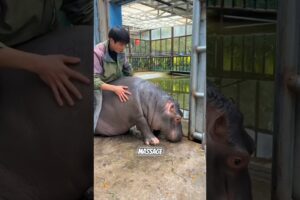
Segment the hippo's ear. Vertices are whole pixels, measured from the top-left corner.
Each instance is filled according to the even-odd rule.
[[[208,130],[207,131],[210,136],[210,138],[214,140],[216,142],[226,143],[226,142],[228,139],[228,123],[225,113],[221,114],[210,119],[207,125]]]
[[[173,102],[169,101],[165,104],[167,105],[165,106],[167,114],[176,114],[176,110],[175,105]]]

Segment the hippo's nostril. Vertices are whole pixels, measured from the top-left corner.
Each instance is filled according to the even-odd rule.
[[[231,156],[227,159],[227,163],[230,168],[240,170],[238,169],[243,169],[247,166],[249,162],[249,158],[246,156]]]
[[[241,164],[242,161],[240,161],[242,160],[238,158],[234,160],[234,164],[237,166]]]

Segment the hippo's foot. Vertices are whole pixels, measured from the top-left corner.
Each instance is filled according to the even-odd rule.
[[[144,141],[146,145],[158,145],[159,143],[159,139],[156,137],[152,137],[150,138],[145,138],[145,141]]]

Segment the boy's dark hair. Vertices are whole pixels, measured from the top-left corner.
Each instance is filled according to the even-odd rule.
[[[127,44],[130,42],[130,37],[128,32],[125,28],[121,27],[113,27],[109,32],[108,37],[111,38],[116,42],[121,42]]]

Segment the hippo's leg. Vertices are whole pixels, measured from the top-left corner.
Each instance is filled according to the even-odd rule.
[[[147,145],[155,145],[159,144],[159,141],[157,137],[156,138],[154,134],[153,134],[151,129],[148,124],[146,119],[143,117],[139,119],[136,125],[138,129],[139,130],[141,131],[144,138],[144,143]]]
[[[142,138],[142,134],[140,130],[135,126],[134,126],[130,128],[129,133],[131,133],[133,135],[137,137]]]

